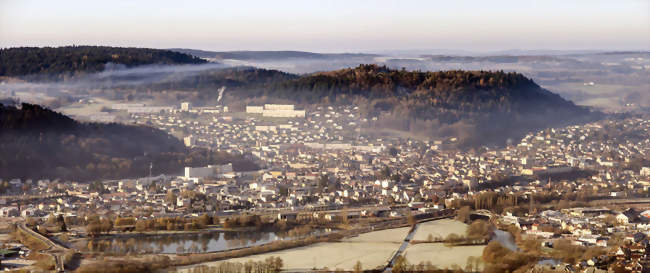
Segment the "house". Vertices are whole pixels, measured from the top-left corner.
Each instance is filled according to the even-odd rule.
[[[4,207],[0,208],[0,214],[4,217],[16,217],[20,216],[20,213],[17,207],[13,207]]]
[[[629,222],[629,218],[624,213],[620,213],[616,215],[616,221],[620,224],[627,225]]]

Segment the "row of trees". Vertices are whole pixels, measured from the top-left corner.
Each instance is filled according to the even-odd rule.
[[[403,256],[398,256],[395,260],[392,268],[392,272],[399,273],[419,272],[420,273],[449,273],[476,272],[480,272],[482,264],[481,257],[468,256],[466,264],[464,268],[459,265],[452,265],[451,268],[441,269],[435,266],[429,261],[425,262],[421,262],[417,264],[412,264]]]
[[[269,273],[280,272],[284,266],[283,260],[279,257],[272,256],[260,261],[254,261],[250,260],[242,263],[238,262],[222,262],[215,266],[201,266],[195,267],[188,272],[191,273]]]
[[[520,215],[534,211],[538,211],[544,207],[556,209],[565,209],[579,206],[583,206],[589,201],[593,199],[596,193],[584,189],[579,191],[560,194],[553,192],[543,192],[526,195],[518,195],[487,191],[476,194],[469,200],[456,199],[452,202],[450,207],[457,209],[457,219],[469,224],[469,216],[472,210],[488,210],[497,213],[510,212],[516,215]]]
[[[225,219],[223,224],[225,228],[253,227],[260,228],[265,224],[262,219],[259,215],[242,215],[238,216],[229,217]]]
[[[209,225],[217,225],[220,223],[220,219],[216,216],[212,216],[205,214],[198,217],[191,218],[173,217],[163,217],[152,219],[140,219],[138,220],[134,217],[117,217],[113,219],[109,218],[100,218],[95,215],[90,215],[87,221],[86,230],[90,236],[95,236],[108,233],[114,229],[125,230],[134,230],[139,232],[152,231],[160,231],[165,230],[169,231],[178,230],[191,230],[202,229]]]
[[[101,218],[103,219],[91,220],[90,220],[86,227],[86,232],[87,232],[89,236],[94,237],[102,234],[106,234],[113,230],[114,225],[112,220],[107,218]]]
[[[198,217],[188,219],[179,217],[164,217],[153,219],[141,219],[134,222],[135,230],[139,232],[147,231],[164,230],[172,231],[173,230],[191,230],[202,229],[209,225],[216,225],[220,223],[220,219],[216,216],[210,216],[205,214]]]

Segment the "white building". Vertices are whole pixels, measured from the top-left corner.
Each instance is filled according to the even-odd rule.
[[[184,137],[184,145],[188,147],[191,147],[196,145],[196,140],[193,136],[189,135],[191,136]]]
[[[305,117],[306,113],[305,110],[269,110],[265,109],[261,114],[265,117]]]
[[[190,167],[185,167],[185,173],[184,177],[187,179],[198,178],[215,177],[227,173],[233,173],[232,163],[221,165],[209,165],[206,167],[200,167],[196,168]]]
[[[650,167],[642,167],[640,171],[640,175],[643,176],[650,176]]]
[[[294,110],[294,105],[288,105],[270,104],[265,104],[264,107],[264,109],[269,110]]]
[[[306,110],[295,110],[293,105],[266,104],[263,106],[246,106],[246,113],[253,114],[261,114],[266,117],[284,117],[288,118],[295,117],[306,117]]]
[[[246,113],[262,114],[261,113],[263,112],[264,108],[261,106],[246,106]]]
[[[191,105],[191,103],[189,102],[182,102],[181,105],[181,111],[190,111]]]

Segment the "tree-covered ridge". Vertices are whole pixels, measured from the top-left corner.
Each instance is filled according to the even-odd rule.
[[[299,76],[281,71],[256,68],[252,67],[235,67],[233,68],[211,69],[195,75],[172,75],[166,78],[164,82],[155,83],[139,86],[139,88],[143,89],[164,90],[168,89],[177,90],[188,90],[192,91],[205,89],[210,90],[214,90],[222,86],[245,89],[262,87],[271,85],[275,83],[282,82],[298,78]]]
[[[463,71],[459,70],[432,72],[411,71],[390,69],[384,66],[370,65],[361,65],[355,68],[311,74],[292,80],[274,84],[262,91],[264,95],[285,97],[307,103],[317,103],[327,97],[330,102],[357,96],[364,97],[370,99],[382,99],[393,98],[414,105],[425,103],[430,106],[440,107],[452,109],[477,111],[512,110],[525,110],[529,107],[528,102],[534,102],[538,105],[575,107],[573,104],[550,92],[541,88],[531,80],[519,73],[498,71]]]
[[[18,107],[0,104],[0,133],[11,131],[29,132],[49,130],[65,130],[74,129],[79,125],[74,120],[68,117],[49,110],[37,105],[23,103]]]
[[[103,71],[107,63],[122,65],[129,67],[154,64],[196,64],[207,63],[203,59],[182,53],[166,50],[143,48],[133,48],[98,46],[68,46],[64,47],[23,47],[0,49],[0,76],[22,76],[35,74],[53,76],[60,76],[73,75],[79,73],[90,73]]]
[[[213,152],[201,149],[189,150],[179,140],[164,132],[154,128],[119,124],[79,123],[63,115],[39,106],[23,103],[20,107],[0,104],[0,179],[23,178],[57,178],[81,180],[108,178],[142,177],[149,174],[149,165],[153,164],[153,175],[162,173],[171,174],[180,172],[184,166],[204,166],[210,164],[222,164],[230,162],[236,170],[249,170],[258,168],[255,164],[240,157],[221,152]]]
[[[462,145],[491,144],[504,144],[507,138],[517,139],[532,130],[587,121],[597,118],[598,114],[578,106],[543,88],[519,73],[496,71],[463,71],[459,70],[432,72],[397,70],[375,65],[361,65],[355,68],[305,75],[295,79],[264,86],[258,86],[245,88],[231,94],[243,98],[261,98],[265,100],[288,100],[303,104],[352,104],[360,107],[363,116],[382,116],[379,120],[373,123],[377,128],[389,128],[426,136],[457,137]]]

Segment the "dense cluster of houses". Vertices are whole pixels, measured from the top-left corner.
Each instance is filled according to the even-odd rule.
[[[134,122],[154,126],[186,139],[185,144],[203,146],[245,156],[260,163],[262,170],[250,172],[239,172],[230,165],[189,168],[180,176],[165,175],[88,184],[55,180],[25,181],[9,178],[8,193],[53,194],[62,196],[24,204],[11,203],[10,199],[0,199],[2,216],[44,216],[54,212],[71,217],[85,212],[148,217],[187,215],[206,212],[226,214],[237,210],[260,211],[298,211],[360,206],[383,207],[394,204],[407,204],[423,211],[440,210],[455,200],[468,200],[486,190],[523,195],[552,191],[561,194],[589,190],[594,197],[629,198],[648,191],[650,184],[650,168],[642,165],[639,171],[625,167],[650,153],[649,120],[634,118],[602,121],[586,125],[544,130],[526,135],[519,143],[502,148],[484,148],[468,151],[453,150],[455,139],[424,141],[394,137],[373,137],[362,133],[375,119],[362,118],[359,108],[354,106],[318,107],[305,113],[305,117],[283,118],[263,116],[258,113],[231,113],[225,107],[193,108],[188,104],[179,110],[151,112],[134,112],[130,114]],[[650,216],[650,211],[614,211],[587,208],[562,211],[544,211],[527,219],[519,219],[511,215],[500,217],[517,225],[528,234],[551,240],[556,228],[568,231],[567,236],[577,244],[608,246],[608,235],[621,231],[631,234],[648,231],[645,216]],[[524,176],[532,183],[486,187],[490,182],[504,178]],[[590,175],[551,181],[534,179],[545,176],[569,174],[578,170],[587,170]],[[620,225],[605,227],[602,221],[606,215],[613,215]],[[624,255],[634,255],[633,249],[620,249]]]

